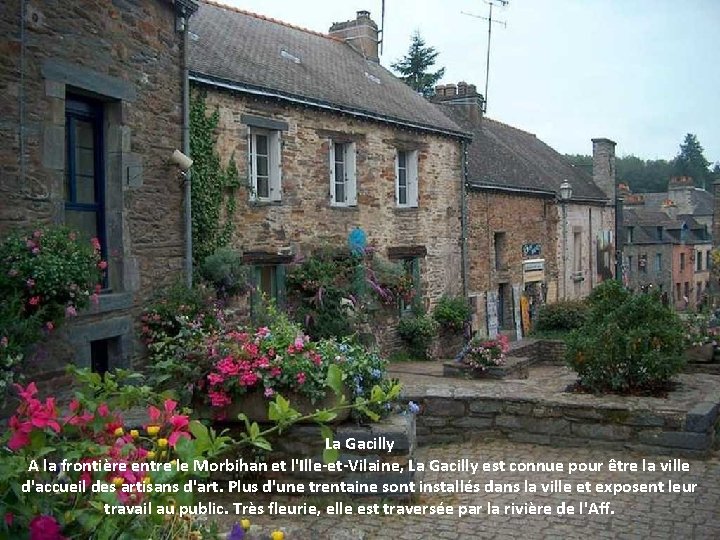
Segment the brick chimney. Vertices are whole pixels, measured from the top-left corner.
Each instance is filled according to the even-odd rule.
[[[606,195],[613,202],[615,198],[616,180],[615,142],[606,138],[592,138],[593,148],[593,169],[592,173],[593,181]]]
[[[433,102],[453,107],[464,112],[469,121],[475,124],[479,122],[482,117],[484,104],[484,99],[482,95],[478,93],[475,84],[469,84],[464,81],[461,81],[456,84],[439,85],[435,87],[435,94],[432,99]]]
[[[329,35],[344,40],[352,47],[359,52],[367,59],[375,62],[379,62],[378,48],[378,29],[377,25],[370,17],[370,12],[363,10],[357,12],[356,19],[338,23],[333,23],[329,31]]]

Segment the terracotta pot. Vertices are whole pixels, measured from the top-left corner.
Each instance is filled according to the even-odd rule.
[[[237,420],[238,414],[243,413],[252,421],[263,423],[269,422],[268,411],[269,403],[275,398],[265,398],[262,389],[258,389],[234,398],[232,404],[223,409],[212,407],[203,403],[195,403],[194,410],[199,417],[212,419],[222,416],[224,421],[232,422]],[[292,392],[282,393],[283,397],[290,402],[290,406],[303,415],[310,414],[319,409],[328,409],[340,405],[341,398],[328,389],[328,394],[322,399],[313,404],[309,398],[303,395]],[[337,412],[337,416],[331,423],[338,423],[347,419],[350,414],[349,408]],[[346,405],[351,403],[351,394],[346,388],[343,393]],[[300,423],[315,423],[312,419]]]
[[[700,345],[691,347],[685,350],[685,357],[689,363],[709,363],[713,361],[714,349],[712,343]]]

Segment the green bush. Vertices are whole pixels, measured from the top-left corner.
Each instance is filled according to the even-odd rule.
[[[633,294],[625,290],[615,281],[607,281],[594,290],[589,299],[589,315],[584,325],[572,332],[568,338],[566,358],[569,366],[577,372],[581,386],[595,392],[618,392],[622,393],[651,392],[666,389],[672,376],[678,373],[684,364],[683,349],[683,325],[676,313],[663,305],[658,294]]]
[[[250,289],[251,279],[251,268],[243,264],[242,257],[238,252],[229,248],[224,247],[218,249],[211,255],[205,258],[199,268],[200,276],[213,285],[219,298],[223,298],[245,293]]]
[[[470,306],[465,298],[461,297],[453,297],[443,296],[433,310],[433,318],[439,325],[445,329],[457,332],[461,332],[466,322],[470,320],[471,314]]]
[[[400,319],[398,326],[398,332],[401,338],[406,342],[410,355],[417,359],[429,359],[429,348],[437,332],[437,324],[434,319],[426,315],[415,315],[406,317]]]
[[[582,301],[563,301],[541,306],[534,327],[534,331],[539,332],[546,332],[569,331],[580,327],[585,323],[588,313],[588,304]]]

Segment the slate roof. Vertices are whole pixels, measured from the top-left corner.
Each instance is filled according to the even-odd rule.
[[[592,177],[580,169],[572,166],[564,157],[533,134],[485,117],[480,120],[479,124],[469,121],[460,107],[447,104],[439,104],[440,108],[459,125],[473,134],[473,142],[468,146],[469,178],[471,183],[476,185],[539,191],[559,194],[559,185],[566,179],[572,184],[573,199],[588,199],[607,200],[605,193],[593,183]]]
[[[189,20],[192,34],[189,61],[191,79],[252,93],[271,94],[277,97],[412,127],[467,137],[458,126],[444,115],[434,106],[377,63],[367,60],[342,40],[234,8],[201,1],[198,12]]]
[[[685,244],[702,244],[712,242],[704,226],[698,222],[690,215],[679,215],[673,219],[667,212],[641,207],[627,207],[623,209],[623,226],[633,226],[633,244],[656,244],[679,243],[682,236]],[[662,235],[658,238],[657,227],[663,227]],[[686,228],[684,233],[680,233],[684,224]]]
[[[696,187],[689,188],[690,196],[690,206],[695,209],[693,215],[700,216],[709,216],[713,215],[713,207],[714,203],[713,196],[710,192]],[[666,192],[654,193],[641,193],[647,207],[660,208],[666,199],[673,199],[673,190]]]

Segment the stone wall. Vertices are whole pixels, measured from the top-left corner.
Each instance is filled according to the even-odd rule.
[[[297,258],[309,255],[314,248],[330,246],[346,247],[349,233],[359,226],[366,233],[369,247],[387,259],[389,248],[423,248],[428,253],[420,258],[420,278],[425,307],[430,309],[443,294],[461,294],[460,215],[461,160],[459,140],[375,123],[336,114],[233,94],[208,88],[194,89],[206,93],[209,111],[217,109],[220,117],[218,147],[223,165],[234,155],[242,185],[237,192],[237,223],[231,239],[232,246],[244,252],[289,253]],[[281,132],[282,201],[269,203],[252,202],[248,188],[247,129],[243,115],[263,118],[287,124],[287,130]],[[349,207],[331,206],[329,186],[329,147],[331,139],[338,137],[355,142],[357,154],[357,205]],[[395,202],[395,154],[398,147],[411,147],[418,150],[419,208],[397,208]]]
[[[552,199],[524,194],[510,194],[487,190],[483,191],[470,191],[468,198],[469,293],[479,295],[476,309],[479,329],[482,333],[486,332],[485,294],[489,291],[497,291],[500,283],[523,285],[523,259],[545,259],[545,283],[549,291],[556,291],[558,271],[556,256],[558,216]],[[495,243],[496,233],[504,233],[504,247],[501,254],[502,260],[497,265]],[[541,250],[538,255],[523,256],[524,244],[538,244]]]
[[[65,111],[67,95],[73,94],[96,99],[102,108],[107,250],[111,292],[103,295],[99,306],[66,327],[62,334],[43,346],[30,367],[45,371],[61,368],[71,358],[83,365],[90,364],[90,341],[111,339],[112,365],[126,365],[136,350],[132,332],[138,303],[156,289],[159,283],[181,277],[183,256],[182,189],[176,169],[167,162],[172,150],[181,147],[181,35],[175,31],[175,18],[172,3],[158,0],[139,2],[98,2],[87,0],[47,3],[12,0],[3,3],[0,24],[0,219],[0,235],[13,228],[65,222]]]
[[[627,408],[621,407],[605,408],[597,406],[547,402],[540,400],[497,399],[470,397],[465,398],[425,397],[408,395],[407,397],[421,404],[422,412],[417,418],[417,438],[420,445],[473,440],[497,433],[516,441],[565,446],[589,445],[616,448],[628,447],[641,451],[664,454],[707,454],[712,450],[715,439],[715,427],[718,422],[719,403],[702,401],[686,413]]]

